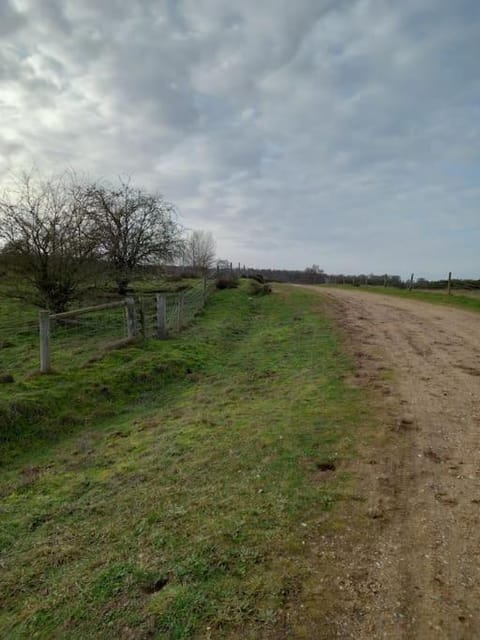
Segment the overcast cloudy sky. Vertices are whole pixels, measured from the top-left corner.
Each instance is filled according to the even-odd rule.
[[[36,165],[46,172],[71,167],[104,178],[130,173],[138,184],[158,189],[179,207],[182,221],[189,227],[211,230],[217,238],[219,256],[251,265],[303,268],[315,262],[329,272],[373,272],[443,276],[448,269],[459,275],[480,277],[480,0],[467,0],[37,0],[0,0],[0,176]]]

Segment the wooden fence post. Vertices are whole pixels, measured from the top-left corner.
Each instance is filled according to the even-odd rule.
[[[451,282],[452,272],[449,272],[448,277],[447,295],[451,295]]]
[[[205,274],[203,278],[203,307],[206,303],[207,297],[207,275]]]
[[[182,292],[178,294],[177,299],[177,309],[176,328],[178,332],[181,330],[182,326],[183,304],[183,296],[184,296],[183,292]]]
[[[145,298],[139,298],[139,312],[140,330],[140,334],[144,340],[147,336],[147,326],[146,311]]]
[[[127,329],[127,334],[128,338],[134,338],[137,334],[137,327],[135,306],[135,302],[133,298],[126,298],[125,302]]]
[[[166,296],[163,294],[156,294],[156,330],[158,338],[163,339],[167,337],[167,307]]]
[[[50,315],[48,311],[39,311],[39,316],[40,349],[40,371],[47,374],[50,370]]]

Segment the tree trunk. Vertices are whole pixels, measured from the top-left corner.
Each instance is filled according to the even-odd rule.
[[[126,296],[127,294],[129,281],[126,279],[122,279],[117,281],[117,288],[118,294],[122,296]]]

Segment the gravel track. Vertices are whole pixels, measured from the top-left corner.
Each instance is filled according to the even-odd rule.
[[[343,556],[343,572],[358,577],[347,589],[345,615],[339,620],[337,637],[364,639],[436,639],[463,640],[480,638],[480,314],[447,307],[354,290],[316,289],[330,299],[338,320],[350,337],[362,375],[384,392],[385,408],[392,418],[393,439],[371,475],[370,499],[369,516],[380,523],[373,538]]]

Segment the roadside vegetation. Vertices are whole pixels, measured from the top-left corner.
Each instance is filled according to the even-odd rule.
[[[340,532],[339,505],[351,495],[353,481],[345,471],[360,430],[364,439],[373,428],[367,394],[344,382],[353,370],[319,296],[289,287],[277,287],[271,296],[251,296],[246,280],[237,288],[218,291],[209,301],[196,323],[179,335],[165,341],[150,340],[112,352],[78,370],[26,379],[1,391],[2,423],[9,426],[2,430],[1,507],[0,637],[11,638],[227,638],[282,637],[301,613],[306,617],[323,606],[310,592],[313,571],[322,571],[321,561],[311,564],[312,545],[322,536]]]

